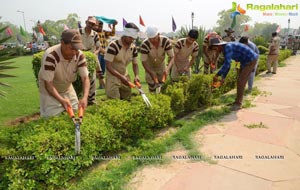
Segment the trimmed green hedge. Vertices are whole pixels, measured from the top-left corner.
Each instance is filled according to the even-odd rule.
[[[109,100],[102,103],[98,106],[93,106],[88,108],[84,115],[84,120],[81,126],[81,156],[74,156],[74,125],[71,120],[66,114],[48,119],[42,119],[18,126],[6,133],[6,128],[0,128],[0,134],[6,134],[1,136],[0,142],[7,144],[6,148],[0,148],[0,153],[2,157],[0,171],[1,184],[0,189],[56,189],[59,187],[66,187],[69,180],[80,174],[80,169],[90,166],[94,162],[93,158],[121,150],[125,146],[137,144],[140,138],[146,139],[153,137],[155,130],[165,127],[173,120],[173,114],[170,108],[170,97],[161,94],[157,95],[148,95],[153,107],[150,109],[146,106],[140,96],[133,97],[131,101]],[[28,157],[33,159],[26,160]]]
[[[233,61],[232,65],[223,85],[217,89],[212,89],[211,86],[212,81],[215,74],[207,75],[199,74],[195,75],[189,80],[184,76],[180,78],[179,82],[175,83],[168,82],[164,87],[163,90],[164,93],[171,97],[171,107],[175,114],[180,116],[203,107],[207,106],[214,105],[216,98],[225,93],[236,87],[236,81],[237,75],[236,68]],[[258,63],[259,64],[257,70],[256,74],[259,74],[267,69],[266,64],[267,55],[260,55]],[[291,55],[291,50],[280,50],[279,63]]]

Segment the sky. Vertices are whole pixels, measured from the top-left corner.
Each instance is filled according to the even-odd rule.
[[[213,28],[219,18],[218,13],[223,10],[231,9],[233,0],[209,0],[205,1],[201,0],[8,0],[2,2],[0,9],[1,22],[8,21],[13,24],[24,27],[24,21],[23,16],[24,14],[26,30],[30,32],[32,27],[39,19],[42,23],[46,20],[51,20],[55,21],[67,18],[68,14],[75,13],[80,17],[80,21],[84,24],[86,19],[89,15],[102,16],[118,20],[117,30],[122,30],[122,19],[124,18],[129,22],[134,22],[143,32],[147,29],[139,24],[139,16],[140,14],[146,26],[154,25],[158,27],[160,32],[172,32],[172,15],[177,26],[178,31],[182,25],[190,28],[192,24],[192,19],[191,14],[194,13],[193,26],[204,26],[206,30]],[[299,0],[273,0],[272,2],[269,0],[235,0],[236,3],[246,10],[246,15],[250,16],[252,20],[249,24],[252,25],[256,22],[267,22],[279,24],[283,29],[288,27],[288,19],[290,19],[290,28],[299,28],[300,24],[300,5]],[[264,5],[273,4],[297,5],[299,10],[286,11],[288,10],[266,10],[265,13],[272,14],[272,16],[265,16],[262,11],[256,10],[251,10],[247,9],[247,4]],[[277,17],[276,13],[285,14]],[[293,15],[289,15],[290,11]]]

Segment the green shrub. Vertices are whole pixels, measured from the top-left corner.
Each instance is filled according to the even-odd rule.
[[[258,36],[254,38],[253,41],[256,45],[257,46],[261,46],[268,47],[268,43],[267,42],[263,36]]]
[[[183,77],[180,77],[178,82],[170,83],[166,83],[165,88],[163,91],[165,94],[171,97],[171,108],[174,114],[177,115],[184,112],[185,111],[184,106],[186,99],[186,88],[188,84],[187,77],[185,76],[181,76]]]
[[[260,55],[259,57],[257,70],[256,72],[257,76],[258,74],[265,71],[266,69],[267,71],[266,61],[267,63],[267,55]]]
[[[0,135],[0,143],[5,143],[6,147],[0,149],[1,153],[1,159],[0,175],[2,179],[0,183],[1,189],[56,189],[59,187],[66,187],[69,180],[76,176],[80,175],[80,170],[91,165],[95,160],[92,158],[98,157],[121,150],[122,147],[136,144],[140,138],[148,139],[154,136],[155,130],[165,127],[173,120],[173,114],[170,108],[170,98],[165,95],[159,94],[157,95],[148,95],[152,104],[152,108],[147,108],[140,96],[132,97],[131,101],[109,100],[101,103],[100,106],[91,106],[85,112],[83,122],[81,126],[81,153],[78,157],[74,155],[74,125],[69,117],[65,114],[47,119],[42,119],[21,125],[14,128],[7,133],[4,129],[0,128],[0,134],[5,134],[7,135]],[[9,156],[29,156],[35,158],[28,160],[9,159]],[[14,147],[14,151],[8,151],[10,147]]]
[[[259,60],[256,74],[258,74],[267,70],[267,55],[260,55],[259,58]],[[279,59],[278,57],[279,62],[283,61],[284,60],[290,56],[291,56],[292,51],[290,50],[280,50]]]
[[[257,47],[259,51],[260,55],[263,55],[267,53],[268,52],[268,48],[267,48],[263,46],[260,45],[258,46]]]
[[[285,50],[280,50],[279,59],[278,57],[279,61],[280,62],[281,62],[290,56],[291,56],[292,52],[292,50],[287,50],[289,49]]]

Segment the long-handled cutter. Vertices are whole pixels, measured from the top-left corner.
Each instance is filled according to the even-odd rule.
[[[144,92],[141,87],[141,84],[137,81],[135,81],[135,84],[134,84],[130,82],[129,83],[130,87],[133,88],[135,87],[140,93],[140,94],[142,97],[147,106],[148,107],[152,107],[152,106],[148,98]]]
[[[78,117],[80,118],[75,118],[75,117],[72,107],[68,107],[68,110],[67,111],[75,126],[75,154],[79,155],[80,153],[81,144],[80,133],[80,125],[82,124],[83,116],[83,107],[79,107],[78,113]]]

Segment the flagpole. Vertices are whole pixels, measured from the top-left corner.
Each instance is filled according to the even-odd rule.
[[[191,15],[192,24],[192,28],[193,30],[193,26],[194,16],[194,12],[192,12]]]
[[[25,15],[24,11],[18,10],[16,11],[22,13],[23,17],[24,27],[25,31],[27,31],[26,26],[25,19]]]

